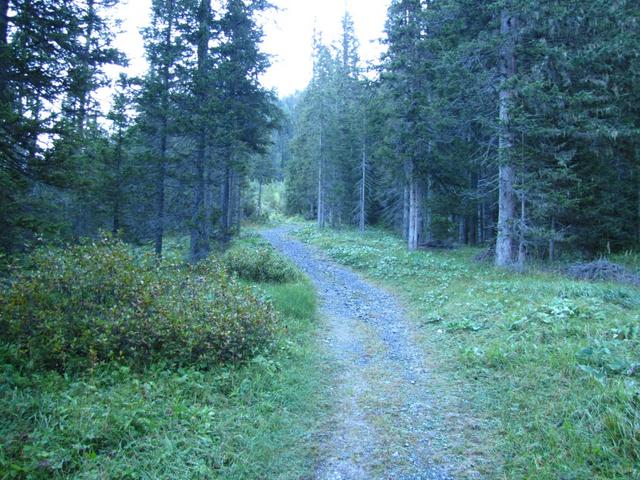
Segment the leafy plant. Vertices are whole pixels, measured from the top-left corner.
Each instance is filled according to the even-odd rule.
[[[299,278],[297,271],[293,265],[275,252],[270,245],[255,241],[252,243],[239,243],[233,246],[226,252],[222,258],[222,262],[229,272],[234,273],[244,280],[259,282],[266,282],[283,283],[295,281]]]
[[[160,264],[150,255],[134,255],[130,248],[121,242],[104,238],[96,242],[89,242],[68,248],[39,248],[29,257],[29,268],[19,268],[12,272],[12,279],[0,298],[0,332],[3,338],[15,345],[31,367],[53,369],[61,371],[88,369],[99,363],[114,360],[137,367],[160,361],[178,365],[197,365],[206,367],[214,363],[240,360],[252,356],[269,344],[278,324],[271,303],[230,277],[217,261],[210,259],[194,267],[185,267],[171,263]]]

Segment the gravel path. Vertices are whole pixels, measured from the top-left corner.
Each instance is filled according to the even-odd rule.
[[[336,364],[336,375],[331,390],[334,412],[331,422],[323,436],[319,464],[316,474],[318,480],[365,480],[382,479],[405,480],[452,480],[442,459],[434,459],[433,441],[439,426],[434,406],[437,401],[437,393],[429,381],[429,370],[423,353],[414,340],[414,332],[400,305],[389,293],[366,282],[355,273],[328,260],[317,250],[288,237],[291,227],[281,227],[263,233],[264,237],[278,250],[301,268],[313,281],[318,291],[322,317],[325,324],[323,341],[329,357]]]

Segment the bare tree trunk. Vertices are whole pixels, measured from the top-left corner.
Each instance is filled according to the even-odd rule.
[[[502,43],[500,64],[501,82],[499,97],[499,118],[500,122],[499,139],[499,208],[498,229],[496,245],[496,265],[501,266],[509,266],[514,264],[514,244],[515,236],[516,204],[517,200],[514,188],[515,180],[515,170],[513,164],[513,134],[510,125],[513,92],[509,81],[516,75],[515,48],[516,19],[506,9],[501,12],[501,27]]]
[[[362,234],[365,231],[366,223],[366,183],[367,161],[367,149],[366,134],[363,137],[362,151],[361,168],[360,202],[359,200],[359,229]]]
[[[207,234],[207,213],[205,207],[206,183],[205,158],[206,152],[204,128],[199,132],[198,145],[196,149],[195,168],[195,179],[193,203],[191,219],[190,246],[190,258],[192,262],[198,262],[207,256],[209,252],[209,240]]]
[[[222,242],[227,243],[230,238],[230,220],[231,186],[231,172],[228,163],[225,167],[222,192],[221,213],[221,219],[220,219]]]
[[[413,251],[417,249],[421,240],[421,235],[423,227],[422,222],[422,194],[419,180],[414,175],[411,179],[410,188],[409,215],[409,226],[408,249]]]
[[[425,226],[427,238],[427,241],[430,242],[433,240],[433,212],[432,208],[433,198],[433,183],[432,176],[428,174],[427,181],[427,206],[425,214]]]
[[[483,202],[479,200],[477,208],[477,235],[478,243],[483,244],[484,242],[484,225],[483,220],[484,222]]]
[[[410,188],[408,184],[404,186],[403,197],[403,225],[402,223],[403,239],[408,242],[409,236],[409,225],[410,203]]]
[[[413,175],[412,168],[412,162],[405,158],[404,163],[404,178],[403,203],[403,212],[402,210],[403,218],[403,239],[407,242],[409,241],[410,233],[411,198],[411,179]],[[396,155],[401,155],[400,150],[396,145]]]
[[[165,217],[165,186],[168,167],[167,160],[167,135],[166,130],[167,120],[165,115],[161,122],[162,123],[160,135],[160,155],[157,181],[156,182],[156,218],[154,228],[154,234],[155,252],[158,257],[162,257],[163,245],[163,240]]]
[[[467,244],[467,220],[465,216],[464,215],[460,215],[458,219],[458,244],[463,245]]]
[[[262,200],[263,180],[261,175],[258,180],[259,182],[257,205],[257,215],[259,219],[262,215]]]
[[[555,234],[556,236],[555,227],[555,217],[552,217],[551,220],[551,237],[550,235],[548,250],[549,248],[549,261],[552,262],[555,260]]]
[[[120,126],[118,130],[116,142],[115,159],[115,163],[114,167],[115,171],[115,184],[114,188],[113,211],[112,234],[116,236],[121,227],[121,195],[122,197],[121,178],[122,150],[123,142],[123,132]]]
[[[208,217],[205,204],[205,198],[207,186],[206,175],[207,132],[202,118],[197,133],[197,144],[195,154],[195,174],[194,197],[191,224],[190,256],[192,262],[196,262],[206,257],[210,251],[210,245],[208,235]],[[201,0],[198,13],[199,31],[197,53],[197,63],[196,82],[197,96],[200,106],[204,106],[206,102],[206,80],[208,68],[208,54],[210,34],[210,0]]]
[[[168,141],[168,119],[169,97],[170,67],[165,59],[162,70],[161,113],[159,135],[159,158],[158,173],[156,185],[156,216],[154,228],[154,235],[155,253],[158,257],[162,257],[165,216],[165,186],[168,167],[167,151]],[[167,4],[168,11],[167,13],[168,23],[165,32],[164,45],[167,49],[171,46],[173,31],[173,20],[174,0],[169,0]]]
[[[325,213],[325,175],[324,142],[324,134],[322,122],[321,121],[320,132],[320,153],[319,160],[318,183],[318,197],[317,218],[318,228],[324,228],[326,224]]]
[[[237,174],[235,172],[233,176],[234,180],[234,221],[234,232],[239,235],[241,231],[241,226],[243,214],[242,203],[242,192],[241,177]]]
[[[518,252],[518,259],[517,261],[519,268],[523,268],[526,261],[526,240],[525,236],[526,232],[526,194],[522,191],[521,198],[521,207],[520,224],[518,230],[519,241]]]

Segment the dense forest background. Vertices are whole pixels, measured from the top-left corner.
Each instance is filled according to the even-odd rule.
[[[459,244],[484,245],[494,251],[499,265],[522,265],[529,258],[555,258],[566,254],[590,256],[636,248],[640,239],[640,10],[634,0],[555,1],[392,0],[383,41],[388,49],[378,65],[361,65],[352,19],[345,13],[342,39],[335,45],[326,45],[318,32],[314,36],[314,72],[307,89],[282,101],[258,83],[270,60],[259,50],[262,33],[256,17],[270,6],[266,1],[242,1],[154,0],[150,24],[144,33],[149,71],[143,78],[120,78],[115,86],[111,112],[102,115],[95,93],[108,82],[104,66],[126,62],[122,54],[109,46],[114,32],[108,14],[116,0],[38,1],[1,0],[0,5],[0,246],[4,252],[22,251],[38,239],[67,241],[109,230],[135,243],[152,242],[161,256],[166,235],[189,234],[191,259],[202,259],[216,242],[226,243],[246,217],[263,218],[263,185],[285,179],[286,212],[316,219],[320,227],[383,225],[403,235],[410,250],[424,245]]]
[[[553,259],[562,253],[594,255],[636,247],[640,236],[639,83],[640,9],[633,1],[597,1],[522,2],[446,0],[430,1],[393,1],[388,12],[385,43],[389,49],[380,64],[371,67],[380,77],[370,82],[359,65],[352,21],[345,15],[342,41],[333,48],[316,41],[314,80],[297,101],[292,161],[287,167],[287,207],[290,212],[318,219],[319,225],[382,224],[403,234],[410,248],[442,242],[478,245],[489,244],[496,249],[498,264],[521,264],[529,257]]]

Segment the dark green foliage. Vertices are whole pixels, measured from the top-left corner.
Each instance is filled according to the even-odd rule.
[[[241,279],[258,282],[264,282],[285,283],[294,281],[298,279],[299,275],[292,264],[274,251],[270,245],[259,242],[252,244],[243,242],[233,246],[228,250],[222,258],[223,265],[231,272],[237,274]]]
[[[219,362],[236,361],[249,358],[269,344],[277,327],[272,305],[231,278],[215,260],[210,259],[194,267],[182,267],[177,264],[160,265],[149,255],[136,256],[121,242],[104,239],[64,249],[39,247],[28,259],[28,268],[15,269],[0,299],[1,330],[3,339],[16,346],[26,364],[34,368],[45,368],[63,371],[87,370],[99,363],[115,360],[138,368],[159,361],[177,365],[198,365],[206,367]]]
[[[74,0],[28,1],[2,0],[0,4],[0,181],[2,192],[0,200],[0,248],[6,252],[24,250],[36,235],[51,238],[68,238],[95,231],[94,225],[102,220],[98,193],[103,177],[101,152],[106,135],[97,127],[95,90],[107,84],[104,72],[104,65],[122,63],[121,54],[110,46],[114,31],[106,13],[118,0]]]

